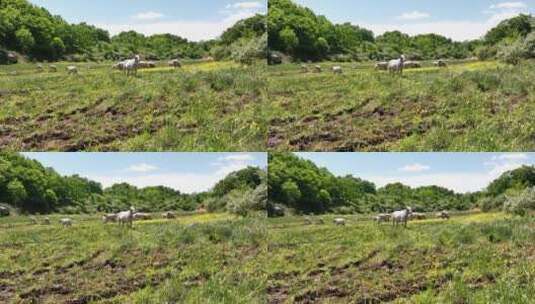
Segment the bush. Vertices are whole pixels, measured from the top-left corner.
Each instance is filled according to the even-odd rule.
[[[487,60],[495,58],[497,54],[497,48],[494,46],[483,46],[475,50],[475,52],[477,57],[481,60]]]
[[[505,203],[504,206],[505,211],[514,214],[524,216],[530,211],[535,210],[535,187],[532,188],[528,188],[518,195],[508,198]]]
[[[505,195],[499,195],[501,196],[493,197],[485,197],[481,199],[478,201],[478,205],[481,209],[482,211],[487,212],[494,210],[499,210],[503,209],[504,203],[506,199]]]
[[[238,41],[231,46],[232,52],[232,57],[235,61],[245,65],[252,65],[256,59],[266,59],[267,55],[267,34],[265,34],[260,37],[251,39],[242,39]]]
[[[501,47],[498,52],[498,58],[502,61],[508,64],[516,65],[519,64],[522,59],[525,58],[525,52],[523,47],[523,43],[519,40],[517,41],[511,45],[506,45]]]

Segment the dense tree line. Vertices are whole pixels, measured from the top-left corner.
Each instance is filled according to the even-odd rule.
[[[376,37],[371,31],[349,23],[339,24],[334,24],[325,17],[317,15],[310,9],[299,5],[290,0],[270,0],[269,5],[268,25],[269,33],[269,47],[271,51],[281,52],[299,60],[318,60],[329,59],[337,61],[362,60],[382,60],[394,58],[398,58],[400,54],[404,54],[410,59],[416,60],[446,58],[457,59],[467,58],[478,55],[484,59],[496,57],[499,49],[523,39],[531,33],[535,27],[535,18],[525,15],[521,15],[503,22],[488,32],[484,38],[472,41],[458,42],[437,34],[427,34],[412,36],[396,31],[390,31]]]
[[[113,37],[106,31],[85,23],[75,24],[70,24],[60,17],[52,15],[45,9],[32,4],[25,0],[1,0],[0,5],[0,64],[7,62],[6,50],[15,51],[36,60],[54,60],[65,59],[75,61],[117,60],[137,54],[143,54],[146,59],[153,60],[176,58],[190,58],[197,59],[212,55],[217,55],[218,59],[230,58],[243,48],[256,46],[254,42],[251,46],[245,42],[258,41],[264,36],[265,43],[260,51],[267,50],[267,40],[265,20],[265,16],[259,15],[237,22],[234,26],[226,30],[219,39],[199,42],[195,42],[170,34],[160,34],[148,36],[132,31],[121,33]],[[257,49],[254,55],[259,56]]]
[[[153,212],[171,210],[193,211],[199,208],[211,208],[211,211],[235,211],[239,213],[247,213],[250,209],[258,210],[265,209],[265,202],[267,198],[267,193],[261,193],[262,189],[266,187],[266,174],[262,169],[250,167],[230,174],[216,184],[212,190],[195,194],[186,194],[164,186],[159,186],[140,188],[124,183],[114,185],[104,189],[100,183],[78,176],[62,176],[53,169],[44,167],[39,162],[14,153],[0,153],[0,204],[9,206],[17,210],[21,213],[79,213],[112,212],[126,209],[133,204],[139,211]]]
[[[461,194],[439,186],[427,186],[414,188],[398,183],[389,184],[379,189],[372,183],[353,176],[337,177],[326,169],[319,167],[311,161],[303,159],[293,154],[285,153],[279,154],[269,154],[269,202],[273,205],[280,205],[293,210],[298,213],[323,213],[327,212],[342,213],[355,213],[388,212],[410,205],[415,211],[424,212],[443,210],[466,210],[479,207],[489,210],[502,208],[508,197],[513,197],[525,190],[535,186],[535,167],[526,166],[505,173],[488,185],[483,192]]]

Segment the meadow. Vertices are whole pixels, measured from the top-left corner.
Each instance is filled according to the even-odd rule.
[[[240,219],[227,214],[192,214],[179,216],[175,219],[158,219],[135,222],[132,230],[114,223],[104,224],[95,216],[69,216],[73,221],[73,227],[62,227],[59,223],[60,215],[50,215],[52,225],[42,225],[42,216],[37,217],[39,224],[32,224],[27,216],[15,216],[0,218],[0,303],[218,303],[266,303],[266,296],[268,256],[266,240],[268,232],[264,218]]]
[[[268,148],[275,151],[462,151],[530,151],[535,149],[535,125],[532,118],[535,114],[535,61],[531,60],[516,66],[511,66],[492,61],[466,61],[450,62],[447,68],[432,67],[431,62],[423,62],[422,68],[406,69],[402,77],[389,75],[386,71],[376,71],[371,63],[343,63],[323,62],[318,64],[324,69],[321,73],[314,73],[315,63],[308,64],[309,72],[304,72],[299,64],[285,64],[269,67],[267,75],[270,104]],[[330,69],[336,65],[342,66],[343,75],[335,75]]]
[[[332,222],[334,216],[310,217],[312,224],[306,224],[303,217],[285,217],[270,220],[269,249],[271,256],[269,263],[268,303],[472,303],[532,303],[535,296],[535,222],[533,217],[516,218],[500,213],[470,213],[454,215],[450,220],[432,219],[409,222],[407,228],[393,228],[390,223],[380,225],[363,216],[344,216],[349,223],[345,226],[335,226]],[[319,223],[320,218],[324,220],[324,224]]]
[[[137,77],[126,77],[122,72],[111,69],[111,63],[55,63],[59,72],[49,72],[47,63],[43,72],[38,72],[35,64],[25,63],[0,67],[0,145],[4,150],[21,151],[182,151],[253,151],[265,149],[268,122],[262,118],[266,99],[265,76],[265,63],[261,62],[248,68],[231,62],[209,62],[189,60],[184,62],[182,69],[174,69],[161,63],[157,68],[139,70]],[[78,67],[79,75],[67,75],[66,67],[73,64]]]

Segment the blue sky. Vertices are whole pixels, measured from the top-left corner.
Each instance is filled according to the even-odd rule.
[[[535,13],[535,0],[509,1],[475,0],[455,0],[441,1],[419,0],[314,0],[294,0],[295,2],[310,8],[318,14],[325,15],[335,23],[349,22],[369,28],[379,35],[388,30],[399,30],[411,34],[417,34],[433,32],[438,33],[459,41],[478,38],[500,21],[522,13]]]
[[[238,20],[249,17],[257,13],[267,13],[267,0],[149,0],[93,0],[89,1],[75,0],[29,0],[34,4],[47,8],[53,14],[60,15],[68,21],[74,23],[85,22],[96,25],[109,31],[113,34],[128,30],[134,30],[148,35],[158,33],[173,33],[194,41],[211,39],[217,37],[227,28],[231,26]]]
[[[105,187],[121,182],[126,182],[141,187],[159,185],[164,185],[188,193],[199,192],[207,190],[229,173],[251,166],[267,168],[267,153],[261,153],[23,153],[23,155],[40,161],[44,166],[53,168],[62,175],[70,175],[77,174],[102,183]]]
[[[519,167],[523,165],[535,165],[535,153],[295,153],[301,157],[311,160],[319,166],[328,168],[334,175],[343,176],[350,174],[374,182],[379,186],[383,186],[389,183],[400,182],[410,186],[439,185],[460,192],[471,192],[481,190],[493,180],[505,172]]]

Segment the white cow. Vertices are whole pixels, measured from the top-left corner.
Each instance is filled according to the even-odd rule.
[[[393,226],[400,225],[398,224],[403,224],[406,228],[408,220],[412,212],[412,210],[410,207],[406,207],[404,210],[398,211],[393,212],[392,215]]]

